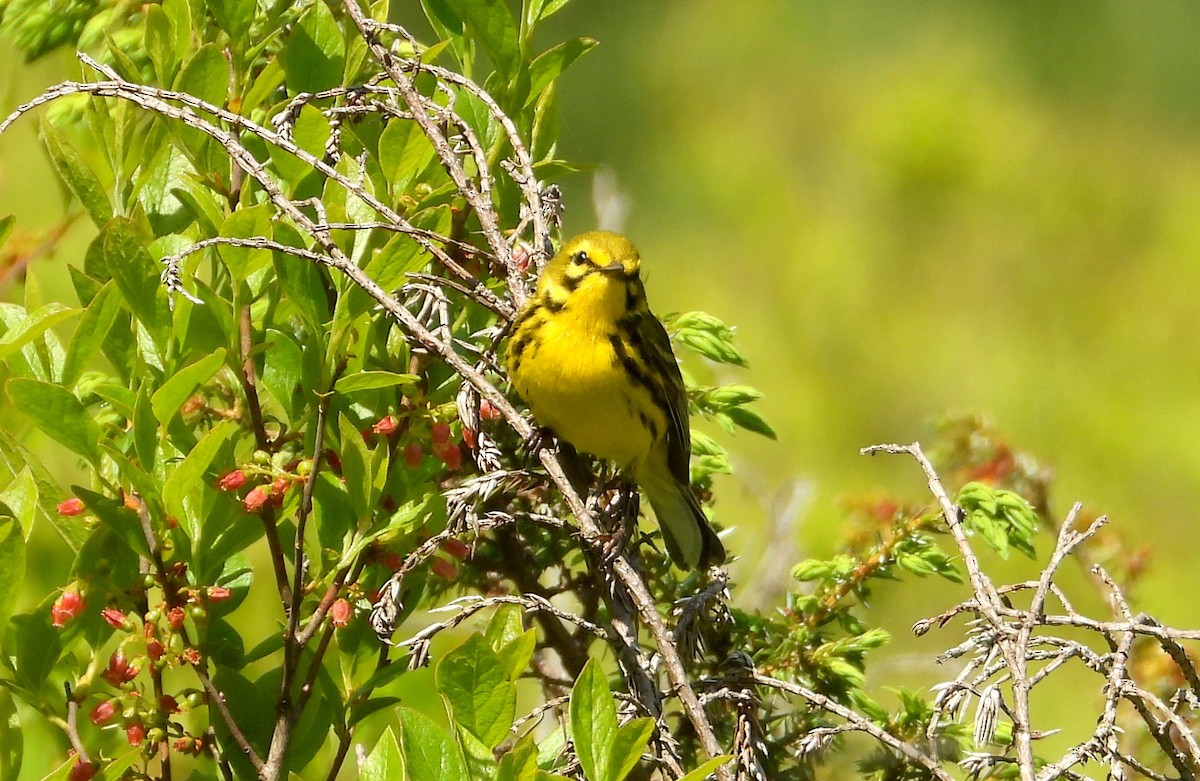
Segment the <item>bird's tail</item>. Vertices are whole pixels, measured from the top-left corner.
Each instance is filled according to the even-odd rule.
[[[699,502],[688,486],[677,480],[665,470],[643,469],[637,474],[637,481],[655,512],[670,557],[677,566],[685,570],[722,564],[726,558],[724,547],[708,520]]]

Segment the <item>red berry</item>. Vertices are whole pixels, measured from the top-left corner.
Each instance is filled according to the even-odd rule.
[[[117,687],[134,679],[139,671],[137,667],[131,665],[125,656],[122,650],[118,649],[111,656],[107,667],[102,674],[103,679],[111,685]]]
[[[383,557],[382,562],[387,569],[394,571],[398,570],[403,565],[403,557],[395,551],[386,553]]]
[[[70,620],[82,612],[86,604],[82,595],[74,589],[65,591],[54,603],[51,609],[52,627],[61,628]]]
[[[252,489],[246,496],[243,501],[244,509],[248,512],[257,512],[266,504],[270,497],[269,488],[261,486]]]
[[[60,516],[76,516],[82,513],[86,509],[82,500],[77,497],[70,497],[57,505],[57,511]]]
[[[393,415],[387,415],[375,423],[372,428],[375,434],[383,436],[389,436],[399,429],[399,419]]]
[[[105,608],[101,611],[101,615],[108,624],[115,629],[127,629],[127,620],[124,614],[120,609],[111,608]]]
[[[481,401],[479,412],[480,416],[483,420],[496,420],[502,418],[502,413],[489,400],[485,399]]]
[[[477,441],[476,432],[474,429],[464,427],[462,432],[463,434],[463,441],[469,450],[475,450]]]
[[[433,424],[431,430],[431,438],[434,445],[443,445],[448,442],[451,431],[450,424],[440,421]]]
[[[245,473],[241,469],[236,469],[226,473],[217,481],[216,486],[220,491],[232,491],[237,490],[244,486],[246,479]]]
[[[117,709],[113,700],[105,700],[94,707],[90,713],[89,717],[93,724],[98,726],[107,722],[116,714]]]
[[[146,735],[146,730],[143,724],[135,722],[126,725],[126,734],[129,745],[135,747],[140,746]]]
[[[94,764],[77,761],[69,773],[69,781],[90,781],[96,774],[97,768]]]
[[[416,442],[411,442],[404,449],[404,456],[407,466],[411,468],[416,468],[421,464],[424,454],[424,450],[421,444]]]
[[[333,627],[343,627],[347,626],[352,615],[353,609],[350,603],[345,598],[338,598],[331,606],[329,612]]]

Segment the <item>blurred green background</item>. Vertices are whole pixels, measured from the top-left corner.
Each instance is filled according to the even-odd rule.
[[[637,3],[575,0],[541,31],[544,44],[583,34],[601,44],[572,68],[562,84],[562,150],[566,159],[597,164],[603,172],[605,227],[622,227],[641,248],[655,311],[706,310],[735,325],[752,369],[726,377],[764,390],[760,409],[781,435],[777,443],[742,434],[730,441],[740,472],[718,485],[718,517],[737,528],[729,542],[744,600],[777,604],[786,580],[762,581],[769,564],[828,554],[838,541],[839,499],[884,487],[921,500],[924,483],[911,461],[860,457],[861,446],[929,436],[928,420],[947,411],[985,412],[1019,445],[1055,467],[1058,512],[1080,499],[1135,543],[1153,546],[1152,569],[1138,590],[1139,607],[1177,625],[1200,626],[1200,575],[1190,561],[1200,541],[1194,497],[1200,489],[1200,331],[1195,305],[1200,284],[1200,6],[1190,2],[790,2],[780,0]],[[64,217],[63,198],[27,119],[0,140],[0,213],[17,213],[17,233],[7,249],[33,247]],[[958,592],[923,581],[877,592],[873,617],[899,637],[889,667],[872,675],[925,684],[948,674],[927,661],[950,638],[903,639],[913,619],[945,609]],[[0,49],[1,107],[5,112],[78,69],[65,53],[30,66]],[[62,264],[80,257],[92,230],[81,221],[31,272],[47,298],[71,297]],[[596,226],[591,174],[565,180],[570,231]],[[66,576],[62,548],[47,534],[39,542],[45,565],[30,567],[32,593],[45,593]],[[798,520],[794,531],[779,533],[770,522],[790,496]],[[21,300],[22,280],[9,274],[0,297]]]

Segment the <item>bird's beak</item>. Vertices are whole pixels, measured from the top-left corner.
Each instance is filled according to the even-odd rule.
[[[637,274],[639,269],[639,262],[635,259],[631,261],[615,262],[598,268],[603,273],[618,276],[632,277]]]

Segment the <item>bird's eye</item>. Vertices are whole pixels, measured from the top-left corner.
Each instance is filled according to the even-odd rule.
[[[576,265],[583,265],[589,263],[589,258],[586,252],[580,251],[575,254],[573,260]]]

